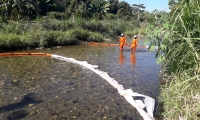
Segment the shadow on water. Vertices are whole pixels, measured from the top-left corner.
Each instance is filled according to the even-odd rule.
[[[15,103],[1,107],[0,108],[0,113],[6,112],[12,110],[23,108],[23,107],[28,105],[31,104],[35,104],[40,103],[43,101],[41,100],[37,100],[36,94],[32,93],[27,93],[29,94],[25,95],[21,101],[17,103]]]

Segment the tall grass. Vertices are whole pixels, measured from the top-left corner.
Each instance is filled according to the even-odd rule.
[[[42,47],[60,46],[69,45],[75,45],[80,43],[80,41],[89,41],[102,42],[103,40],[103,38],[101,34],[99,33],[91,32],[86,30],[78,29],[72,29],[64,32],[62,31],[43,31],[37,30],[33,32],[27,33],[22,35],[10,34],[4,34],[0,33],[0,51],[11,50],[20,50],[33,48]]]
[[[174,7],[177,9],[170,14],[172,15],[170,20],[164,17],[157,21],[157,27],[153,25],[149,26],[148,31],[150,33],[147,38],[151,41],[151,46],[153,46],[157,43],[160,43],[157,53],[158,60],[163,63],[163,75],[168,77],[164,77],[163,80],[164,84],[161,88],[160,99],[159,97],[160,104],[163,104],[163,108],[162,119],[173,120],[183,119],[186,120],[196,120],[200,119],[200,90],[198,86],[200,85],[200,48],[199,50],[200,42],[200,4],[199,0],[182,0]],[[159,22],[165,24],[162,26],[158,25]],[[150,39],[155,38],[157,39]]]
[[[179,76],[176,75],[172,75],[169,77],[164,78],[165,83],[166,84],[161,87],[161,92],[159,100],[160,105],[161,104],[163,104],[162,108],[164,111],[162,112],[162,116],[159,116],[159,119],[175,120],[179,120],[181,118],[184,120],[199,120],[200,118],[199,119],[200,112],[199,114],[200,108],[200,88],[199,90],[200,81],[198,78],[199,74],[198,76],[192,76],[186,75],[188,74],[184,72],[185,75]]]
[[[134,30],[128,31],[127,30],[126,34],[131,37],[135,35],[147,35],[146,28],[134,28]]]
[[[18,50],[23,49],[26,45],[26,43],[24,41],[24,36],[20,36],[15,34],[11,34],[7,35],[9,34],[4,34],[0,33],[0,51],[5,50],[9,50],[7,49],[12,50]]]
[[[1,24],[0,29],[0,33],[2,34],[1,39],[2,42],[0,50],[2,51],[6,49],[8,50],[19,49],[26,49],[38,47],[47,47],[59,45],[70,45],[79,44],[80,41],[103,41],[103,38],[117,38],[122,33],[129,35],[129,34],[130,33],[126,31],[133,31],[135,35],[135,33],[133,29],[135,28],[135,24],[134,23],[121,20],[112,20],[108,21],[102,20],[91,20],[75,19],[75,21],[64,19],[59,20],[57,19],[53,19],[55,14],[56,13],[52,13],[48,15],[50,16],[46,16],[42,18],[37,17],[36,21],[24,21],[12,22],[12,21],[7,24]],[[143,29],[138,29],[137,33],[143,33]],[[17,44],[14,46],[15,42]]]

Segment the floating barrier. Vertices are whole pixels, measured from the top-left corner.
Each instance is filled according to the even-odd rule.
[[[123,96],[133,107],[135,107],[140,114],[143,118],[145,120],[154,120],[153,112],[154,110],[155,105],[155,101],[154,99],[150,97],[145,95],[139,94],[130,89],[125,89],[122,84],[121,86],[114,78],[112,78],[106,73],[108,72],[99,71],[101,70],[97,69],[98,67],[98,65],[92,65],[87,63],[87,61],[80,61],[76,60],[73,58],[69,58],[56,55],[52,55],[52,59],[53,58],[69,62],[80,65],[89,69],[103,78],[115,88],[117,89],[119,94]],[[147,112],[143,109],[146,108]]]
[[[114,44],[102,43],[90,42],[88,42],[88,45],[97,46],[119,46],[119,44]],[[128,46],[127,44],[126,46]]]
[[[51,57],[51,54],[41,53],[0,53],[0,56],[47,56]]]
[[[122,96],[134,107],[135,107],[140,114],[143,118],[145,120],[154,120],[153,112],[154,110],[155,104],[155,100],[152,98],[148,96],[134,92],[133,91],[132,89],[126,89],[113,78],[110,77],[107,73],[108,72],[101,71],[98,69],[98,65],[92,65],[87,63],[87,61],[80,61],[76,60],[73,58],[69,58],[57,55],[42,53],[1,53],[0,56],[30,56],[28,55],[37,56],[46,56],[51,57],[56,59],[61,60],[68,62],[69,62],[80,65],[87,68],[97,74],[103,78],[109,83],[117,90],[118,90],[118,93]],[[146,107],[146,111],[144,110]]]
[[[103,43],[91,42],[86,43],[91,46],[119,46],[119,44],[115,44]],[[149,46],[136,46],[139,48],[149,48]],[[131,46],[129,44],[125,44],[127,45],[123,45],[126,46]]]

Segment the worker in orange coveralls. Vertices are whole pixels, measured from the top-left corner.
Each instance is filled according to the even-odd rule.
[[[120,51],[119,58],[119,64],[122,65],[123,65],[124,61],[124,58],[123,53],[124,52]]]
[[[126,37],[124,37],[124,34],[121,34],[121,36],[119,40],[120,44],[120,50],[123,50],[124,45],[128,44],[126,42]]]
[[[134,53],[132,50],[130,57],[130,61],[132,65],[135,65],[136,63],[135,51]]]
[[[130,47],[131,45],[131,50],[134,51],[136,51],[136,48],[138,44],[138,40],[136,34],[131,42]]]

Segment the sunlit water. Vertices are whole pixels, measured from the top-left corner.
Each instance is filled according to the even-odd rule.
[[[95,119],[138,120],[142,119],[137,112],[131,105],[126,102],[124,98],[119,95],[116,90],[103,79],[87,69],[80,66],[47,57],[37,57],[26,56],[22,57],[6,57],[0,58],[0,120],[13,120],[17,119],[28,120],[33,120],[37,119],[42,120],[52,120],[56,119],[61,120],[65,120],[73,119],[82,120],[86,119],[93,120]],[[160,67],[156,64],[155,53],[153,52],[149,52],[144,48],[137,48],[137,52],[131,52],[129,47],[125,47],[123,52],[120,51],[118,46],[107,47],[103,46],[99,46],[77,45],[78,46],[64,47],[39,50],[19,51],[22,52],[43,52],[53,54],[55,54],[66,57],[71,57],[81,61],[88,61],[89,64],[98,65],[100,70],[107,72],[110,76],[114,78],[127,89],[130,88],[134,91],[151,97],[157,100],[159,92],[160,79],[159,81]],[[139,41],[139,46],[144,44],[144,39],[140,38]],[[112,42],[110,43],[117,43],[117,41]],[[130,39],[128,39],[128,43],[130,43]]]

